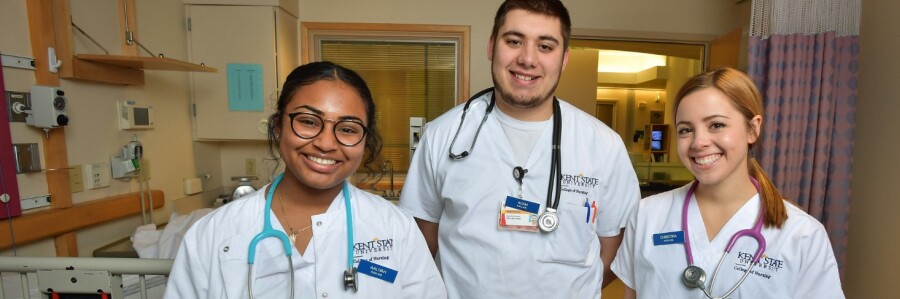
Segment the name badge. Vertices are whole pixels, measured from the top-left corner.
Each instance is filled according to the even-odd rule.
[[[540,204],[524,200],[510,196],[506,196],[505,206],[511,208],[512,208],[531,213],[536,214],[538,213],[540,208]]]
[[[654,246],[676,244],[680,244],[684,243],[684,231],[675,231],[673,232],[659,233],[653,235],[653,240]]]
[[[359,273],[371,276],[385,281],[389,283],[393,283],[395,281],[398,271],[376,264],[366,260],[360,260],[357,270]]]
[[[501,201],[499,217],[498,218],[498,228],[505,230],[509,230],[531,232],[538,232],[539,230],[537,223],[538,213],[540,209],[540,204],[510,196],[507,196],[505,200]]]

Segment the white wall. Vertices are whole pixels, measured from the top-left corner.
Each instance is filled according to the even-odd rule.
[[[900,239],[896,238],[900,222],[900,189],[896,188],[900,175],[900,160],[895,157],[900,144],[900,140],[893,134],[900,125],[900,103],[897,99],[900,89],[897,83],[897,75],[900,71],[900,61],[897,57],[897,50],[900,46],[897,32],[900,22],[895,16],[900,10],[900,2],[889,0],[862,0],[857,108],[853,162],[852,195],[850,209],[849,244],[844,286],[847,298],[895,298],[900,291],[900,286],[897,282],[900,275]]]

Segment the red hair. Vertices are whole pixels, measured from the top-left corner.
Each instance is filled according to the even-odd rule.
[[[764,112],[761,95],[753,82],[743,72],[730,68],[718,68],[698,75],[688,80],[682,87],[676,95],[674,105],[676,111],[683,98],[692,93],[707,88],[715,88],[724,94],[730,99],[732,104],[745,118],[752,134],[762,136],[762,127],[755,131],[750,122],[756,115],[762,117]],[[749,175],[757,180],[760,186],[759,192],[765,211],[764,223],[766,227],[774,227],[781,228],[788,217],[782,194],[778,190],[753,156],[749,154],[753,149],[753,142],[748,147],[748,169]]]

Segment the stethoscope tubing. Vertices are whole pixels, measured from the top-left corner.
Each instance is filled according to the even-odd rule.
[[[761,202],[759,214],[752,228],[740,230],[731,237],[717,264],[716,268],[713,273],[708,287],[704,287],[701,280],[698,287],[703,291],[704,295],[710,298],[728,298],[744,282],[755,265],[758,262],[766,248],[766,241],[761,231],[765,212],[764,206]],[[754,238],[759,245],[747,269],[744,273],[739,281],[722,297],[714,297],[711,293],[714,284],[725,257],[733,248],[739,238],[746,236]],[[690,199],[693,197],[694,192],[699,184],[696,179],[687,192],[683,204],[681,224],[684,235],[684,246],[689,268],[694,266],[687,219]],[[750,177],[751,182],[759,193],[760,187],[758,181],[754,178]]]
[[[559,105],[559,101],[554,95],[553,100],[553,124],[551,170],[548,186],[547,201],[547,208],[551,208],[555,211],[558,207],[560,201],[561,187],[561,156],[560,152],[561,134],[561,109]],[[463,152],[459,154],[453,154],[453,148],[461,130],[464,122],[465,117],[471,104],[476,100],[488,93],[495,91],[494,87],[490,87],[477,93],[467,100],[464,106],[459,125],[450,145],[449,152],[449,156],[454,160],[461,160],[467,158],[471,153],[480,132],[489,115],[492,111],[495,105],[495,97],[493,93],[485,110],[485,114],[476,132],[469,150]]]
[[[271,206],[273,199],[274,192],[284,177],[284,173],[280,173],[273,181],[266,193],[264,209],[264,217],[263,230],[252,239],[249,246],[248,255],[248,290],[250,299],[254,298],[253,293],[253,271],[255,263],[256,248],[261,240],[271,237],[277,238],[282,242],[288,262],[288,268],[290,276],[290,298],[294,298],[294,284],[295,280],[293,268],[292,255],[292,249],[293,245],[285,232],[279,231],[274,229],[271,224]],[[352,209],[348,184],[345,180],[342,184],[342,192],[345,205],[347,228],[347,266],[348,272],[356,272],[353,268],[353,246],[354,242]],[[356,290],[355,275],[353,280],[348,283],[355,285],[352,289]],[[345,290],[347,287],[348,282],[345,279]]]

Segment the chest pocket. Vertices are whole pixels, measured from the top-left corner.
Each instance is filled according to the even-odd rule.
[[[569,264],[581,266],[592,266],[599,255],[599,240],[597,236],[594,232],[591,225],[585,222],[586,214],[586,209],[583,205],[583,201],[579,204],[563,199],[557,211],[559,219],[559,227],[551,233],[547,233],[547,242],[545,246],[545,251],[542,256],[541,261],[548,262]]]
[[[266,238],[259,243],[256,249],[254,272],[252,276],[254,297],[261,298],[272,298],[283,297],[290,289],[290,277],[288,271],[288,260],[278,239],[274,238]],[[228,298],[247,298],[249,288],[248,284],[249,268],[248,262],[249,244],[254,235],[238,235],[219,244],[216,249],[220,252],[219,256],[224,292]],[[301,257],[293,255],[294,262]]]

